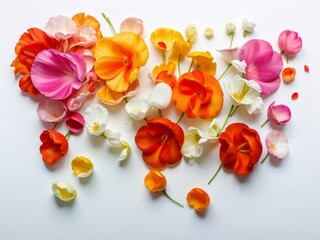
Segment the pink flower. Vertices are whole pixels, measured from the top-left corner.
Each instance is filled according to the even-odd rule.
[[[232,64],[230,63],[234,60],[237,60],[238,58],[239,48],[237,47],[235,48],[229,48],[218,50],[217,51],[221,54],[223,59],[227,64]]]
[[[66,116],[67,110],[67,109],[64,103],[56,100],[49,99],[45,99],[41,101],[40,101],[37,109],[37,113],[40,119],[45,122],[50,122],[52,123],[59,122]]]
[[[85,121],[83,116],[80,114],[76,112],[71,112],[73,113],[70,113],[66,120],[66,123],[67,127],[71,132],[76,133],[80,133],[83,129],[85,125]]]
[[[245,70],[246,70],[247,79],[256,81],[260,86],[262,90],[261,95],[264,96],[274,93],[279,87],[281,80],[279,76],[281,72],[283,64],[281,56],[277,52],[273,51],[272,47],[267,41],[254,39],[249,41],[242,46],[240,50],[239,57],[240,61],[245,61],[247,65]]]
[[[289,107],[285,105],[279,104],[281,105],[274,105],[275,103],[275,101],[274,101],[269,105],[267,114],[268,116],[269,121],[274,124],[281,125],[282,125],[288,122],[291,118],[291,112]]]
[[[45,31],[48,36],[54,38],[58,40],[65,40],[76,35],[78,33],[78,29],[75,21],[74,21],[67,17],[59,15],[60,16],[50,18],[48,22],[45,27]]]
[[[290,56],[297,54],[301,49],[302,47],[302,41],[301,37],[299,37],[297,32],[289,30],[284,30],[286,31],[281,32],[278,39],[278,45],[282,53],[283,53]]]
[[[134,17],[130,17],[128,18],[127,18],[121,23],[120,28],[120,32],[122,32],[127,31],[136,33],[140,35],[143,33],[143,21],[141,19]]]
[[[71,95],[73,89],[78,89],[80,88],[85,77],[86,71],[86,65],[83,59],[80,54],[74,53],[61,53],[53,49],[46,49],[39,53],[35,59],[31,71],[31,76],[32,82],[37,90],[47,97],[51,99],[61,100],[66,98]]]
[[[279,159],[283,159],[287,154],[289,149],[288,148],[288,139],[286,135],[281,132],[277,130],[271,130],[266,137],[265,141],[266,143],[267,149],[269,154],[274,157]]]

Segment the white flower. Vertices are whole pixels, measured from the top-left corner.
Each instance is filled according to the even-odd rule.
[[[168,84],[164,83],[158,83],[152,90],[149,95],[148,97],[149,105],[158,109],[164,109],[168,107],[171,101],[172,91],[171,87]]]
[[[279,159],[283,159],[287,154],[289,150],[288,145],[288,139],[286,135],[281,132],[277,130],[271,130],[266,137],[266,139],[265,140],[268,151],[269,154],[274,157]]]
[[[108,112],[106,108],[99,104],[93,104],[86,109],[84,113],[84,117],[86,124],[86,128],[89,134],[97,136],[100,136],[105,130],[107,126],[108,122]]]
[[[235,33],[236,29],[236,27],[234,23],[230,22],[229,22],[225,25],[226,31],[226,33],[229,35],[233,35]]]
[[[52,190],[55,196],[61,200],[65,202],[68,202],[76,198],[77,194],[77,193],[74,187],[69,183],[65,181],[57,181],[52,184]]]
[[[258,83],[252,80],[247,80],[242,78],[238,75],[236,75],[232,78],[230,78],[223,83],[230,97],[233,102],[233,105],[237,106],[241,105],[245,105],[246,108],[249,114],[256,113],[258,113],[261,109],[263,102],[261,97],[260,96],[261,89]]]
[[[136,98],[132,98],[125,106],[125,109],[129,116],[134,119],[137,120],[141,120],[145,118],[150,108],[150,106],[149,102],[146,98],[142,97],[134,97]]]
[[[55,17],[51,17],[45,27],[45,31],[47,35],[58,40],[65,40],[76,35],[78,33],[78,29],[75,21],[67,17],[59,15],[60,16]]]
[[[236,68],[240,73],[245,73],[246,71],[245,72],[246,68],[247,64],[246,64],[245,60],[241,61],[237,60],[232,60],[231,62],[232,66]]]
[[[106,129],[104,133],[104,134],[106,137],[106,141],[109,146],[114,149],[120,150],[120,154],[118,160],[120,162],[127,159],[131,152],[131,148],[127,141],[123,140],[121,137],[121,133],[117,132],[114,131],[110,129]]]
[[[247,20],[249,19],[244,18],[242,22],[243,28],[243,36],[245,37],[247,33],[252,33],[254,31],[256,24],[254,22],[250,21]]]
[[[237,60],[238,58],[239,48],[237,47],[235,48],[229,48],[218,50],[217,50],[221,55],[223,59],[227,64],[231,64],[233,60]]]
[[[189,43],[194,43],[196,40],[197,34],[197,30],[195,26],[195,24],[189,24],[186,29],[185,31],[185,35],[187,39],[187,41],[191,42]]]
[[[188,128],[189,134],[185,134],[184,141],[181,151],[184,156],[191,159],[196,158],[201,156],[203,149],[203,145],[207,142],[215,143],[217,141],[220,130],[219,126],[215,123],[215,118],[210,124],[208,128],[206,133],[205,133],[198,129],[194,127],[190,127]]]
[[[210,27],[207,27],[205,30],[205,37],[209,39],[211,39],[214,35],[214,29]]]

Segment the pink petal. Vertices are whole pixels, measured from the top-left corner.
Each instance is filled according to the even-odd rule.
[[[217,50],[222,56],[222,57],[227,64],[231,64],[231,61],[238,59],[239,48],[229,48],[225,49]]]
[[[52,122],[52,123],[56,122],[60,122],[65,116],[67,112],[67,109],[64,103],[56,100],[49,99],[45,99],[41,101],[40,101],[37,109],[37,113],[40,119],[45,122]]]
[[[299,37],[297,32],[289,30],[284,30],[286,31],[281,32],[278,39],[278,45],[281,51],[283,51],[284,54],[289,55],[291,56],[296,54],[301,50],[302,46],[302,41],[301,37]]]
[[[67,17],[59,15],[60,16],[50,18],[48,22],[45,27],[45,31],[47,35],[58,40],[65,40],[76,35],[78,31],[78,29],[76,23],[71,19]]]
[[[283,159],[287,154],[289,149],[288,146],[288,140],[287,136],[283,134],[283,133],[277,130],[271,130],[266,137],[265,142],[266,142],[266,146],[268,150],[268,153],[272,156],[279,159]]]
[[[121,23],[120,28],[120,32],[124,32],[127,31],[136,33],[140,35],[143,33],[143,21],[140,19],[134,17],[130,17],[128,18],[127,18]]]
[[[76,112],[71,112],[73,113],[70,113],[66,120],[66,123],[67,127],[71,132],[76,133],[80,133],[83,129],[85,125],[85,121],[83,116],[80,114]]]
[[[285,105],[279,104],[281,105],[274,105],[275,102],[273,102],[269,105],[268,109],[268,113],[267,113],[269,121],[274,124],[281,125],[285,124],[286,123],[291,119],[291,112],[289,107]]]
[[[54,99],[61,100],[67,98],[72,93],[73,89],[79,89],[85,76],[86,72],[86,66],[84,61],[80,55],[76,53],[61,53],[53,49],[47,49],[39,53],[35,59],[31,71],[31,78],[34,85],[42,94],[49,98]]]

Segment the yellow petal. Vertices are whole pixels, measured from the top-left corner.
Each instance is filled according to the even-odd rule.
[[[72,160],[71,165],[73,171],[76,176],[80,178],[84,178],[90,176],[93,172],[93,165],[91,161],[87,158],[82,156],[77,156]]]
[[[73,186],[69,183],[65,181],[57,181],[52,184],[52,190],[56,197],[65,202],[68,202],[76,198],[77,194],[77,193]]]
[[[158,49],[162,51],[169,51],[172,49],[173,45],[176,41],[184,41],[182,34],[172,29],[168,28],[159,28],[152,33],[150,39],[153,45]]]

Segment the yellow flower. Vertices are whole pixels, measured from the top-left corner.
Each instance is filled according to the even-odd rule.
[[[176,41],[184,41],[182,34],[177,31],[174,30],[169,28],[159,28],[152,33],[150,39],[153,45],[158,49],[162,51],[167,52],[171,50],[173,46]]]
[[[169,62],[173,62],[173,63],[177,64],[179,60],[179,56],[181,61],[187,54],[188,54],[192,47],[192,44],[186,41],[175,41],[172,48],[172,53],[170,54],[168,58]]]
[[[170,62],[168,63],[163,63],[154,67],[152,74],[152,78],[155,83],[163,82],[169,85],[171,86],[169,87],[174,87],[174,84],[175,86],[177,80],[175,75],[174,74],[175,68],[176,70],[176,66],[174,63]]]
[[[93,165],[91,161],[87,158],[82,156],[77,156],[72,160],[71,165],[72,169],[76,176],[80,178],[84,178],[90,176],[93,172]]]
[[[196,69],[202,71],[211,75],[215,75],[216,71],[216,63],[212,61],[214,60],[214,59],[210,53],[211,52],[205,51],[207,52],[193,52],[188,55],[188,57],[193,59],[193,63],[196,65]]]
[[[111,38],[102,38],[97,42],[94,55],[96,59],[94,67],[95,73],[102,79],[106,81],[106,86],[112,91],[120,93],[126,92],[131,84],[137,80],[140,66],[145,65],[149,56],[148,49],[142,37],[139,35],[132,32],[122,32]]]

